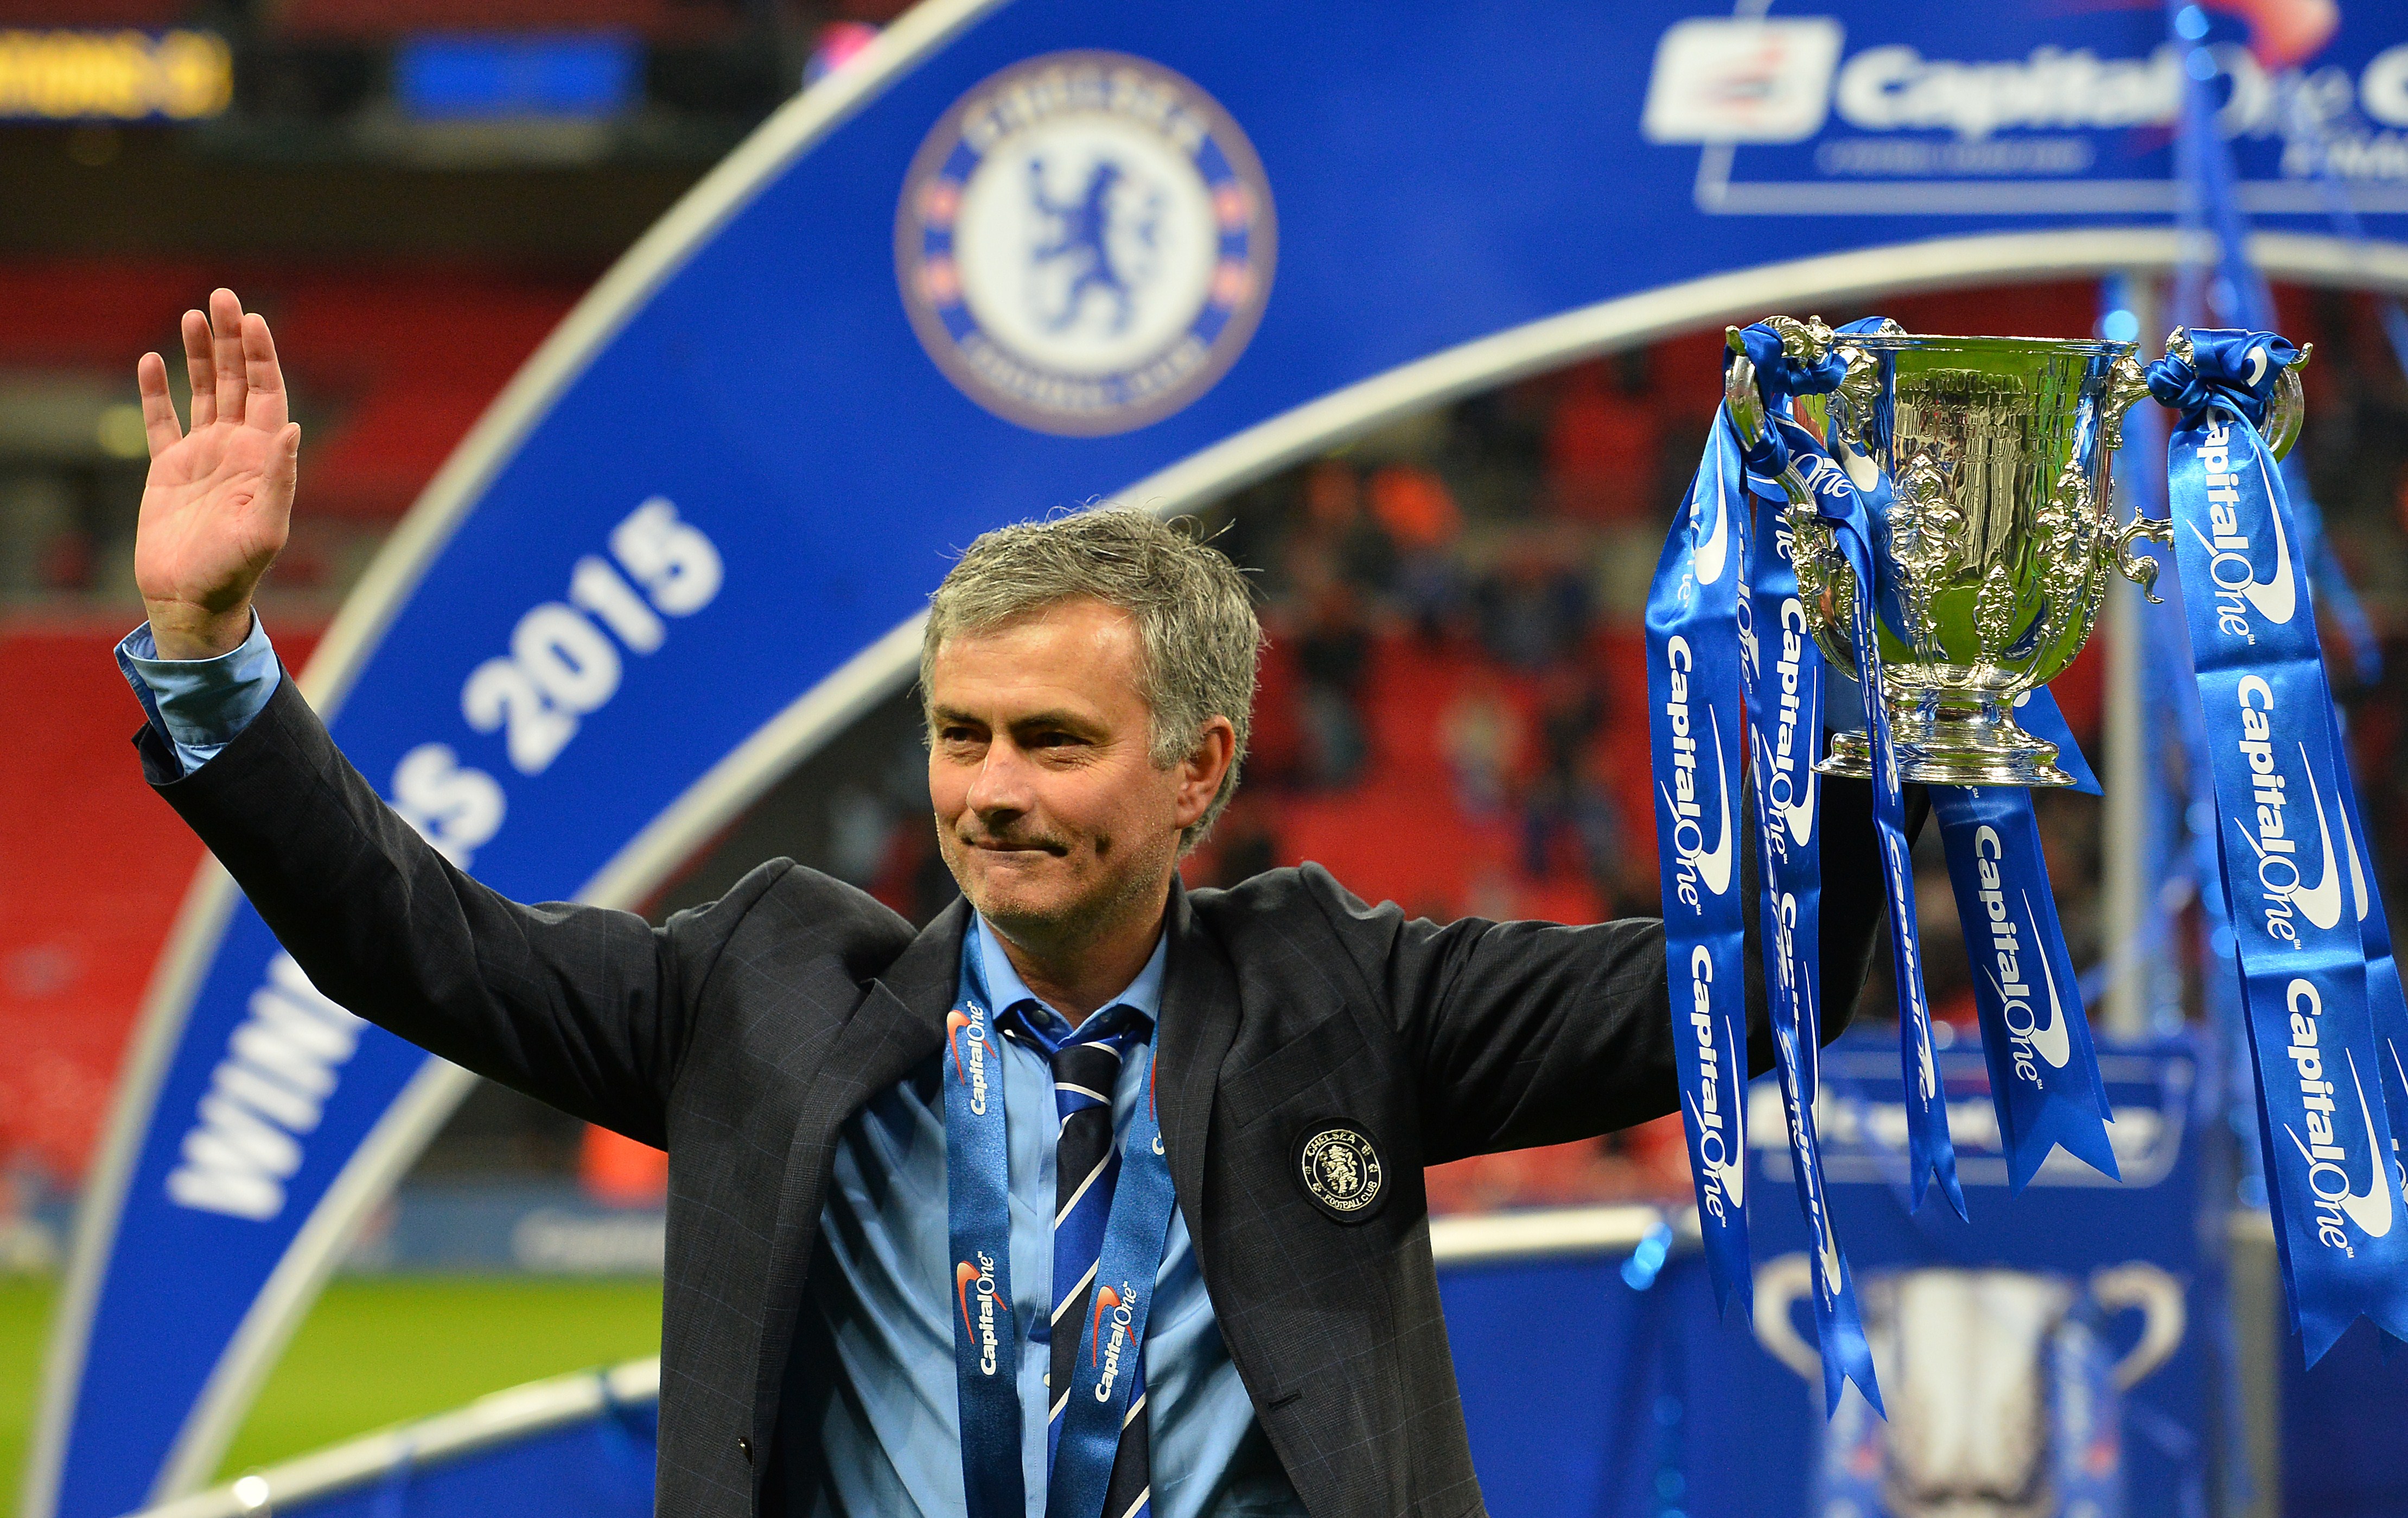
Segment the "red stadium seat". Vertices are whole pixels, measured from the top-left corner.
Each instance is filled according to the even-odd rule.
[[[19,621],[0,629],[0,683],[41,714],[36,740],[0,745],[0,792],[11,800],[0,822],[0,1041],[11,1053],[0,1065],[0,1162],[26,1161],[62,1181],[79,1177],[108,1108],[111,1083],[165,937],[202,856],[199,843],[168,808],[149,794],[127,741],[143,718],[112,661],[111,647],[139,613],[58,626]],[[280,650],[297,668],[314,647],[319,629],[277,628]]]

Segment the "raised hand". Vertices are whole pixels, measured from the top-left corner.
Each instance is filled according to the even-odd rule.
[[[180,330],[191,383],[191,430],[182,431],[168,392],[165,361],[154,352],[139,359],[136,375],[150,458],[137,526],[134,571],[161,658],[205,658],[230,652],[249,635],[252,591],[287,541],[296,478],[300,428],[289,421],[287,395],[265,319],[245,312],[230,289],[213,291],[208,313],[186,311]]]

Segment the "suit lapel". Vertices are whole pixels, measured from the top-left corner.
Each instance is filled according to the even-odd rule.
[[[958,900],[924,930],[875,982],[835,1039],[826,1058],[809,1078],[789,1148],[773,1237],[754,1401],[753,1449],[768,1450],[821,1205],[824,1178],[838,1129],[871,1098],[904,1078],[914,1066],[942,1048],[944,1020],[956,987],[961,947],[969,914],[967,903]],[[756,1488],[769,1463],[763,1457],[753,1467]]]
[[[943,1041],[944,1020],[958,989],[961,953],[971,914],[967,899],[956,897],[874,982],[872,996],[882,990],[927,1031],[931,1051]]]
[[[1161,1124],[1176,1193],[1191,1236],[1200,1249],[1206,1237],[1202,1205],[1209,1125],[1221,1065],[1233,1040],[1240,1017],[1236,975],[1217,943],[1196,922],[1182,886],[1174,879],[1169,913],[1170,946],[1157,1043],[1156,1092],[1162,1104]]]

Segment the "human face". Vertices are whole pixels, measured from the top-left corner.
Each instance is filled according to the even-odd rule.
[[[1032,947],[1068,947],[1157,918],[1176,861],[1181,832],[1202,816],[1227,765],[1218,719],[1198,757],[1165,770],[1154,766],[1150,750],[1152,711],[1140,689],[1141,644],[1134,618],[1120,609],[1088,598],[1060,602],[996,629],[953,636],[939,647],[930,669],[930,791],[942,856],[970,903],[1009,937]]]

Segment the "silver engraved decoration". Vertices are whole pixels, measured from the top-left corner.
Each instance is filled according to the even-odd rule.
[[[1787,356],[1811,365],[1836,352],[1847,367],[1836,392],[1796,401],[1800,421],[1829,439],[1835,457],[1874,508],[1883,685],[1902,779],[1956,785],[2061,786],[2071,783],[2051,744],[2024,731],[2013,716],[2019,700],[2069,667],[2088,639],[2113,571],[2152,588],[2158,564],[2134,548],[2140,539],[2171,543],[2171,523],[2139,516],[2119,527],[2112,522],[2110,466],[2127,410],[2149,392],[2129,342],[1911,334],[1890,322],[1875,332],[1836,334],[1819,319],[1771,317]],[[1817,643],[1842,673],[1852,674],[1855,577],[1794,466],[1783,475],[1801,600]],[[1726,397],[1742,441],[1754,445],[1769,425],[1753,369],[1733,327]],[[2296,369],[2286,371],[2269,412],[2266,437],[2279,457],[2295,439],[2304,408]],[[1870,777],[1870,739],[1861,731],[1834,733],[1822,773]],[[2169,351],[2187,357],[2188,336],[2177,332]]]

